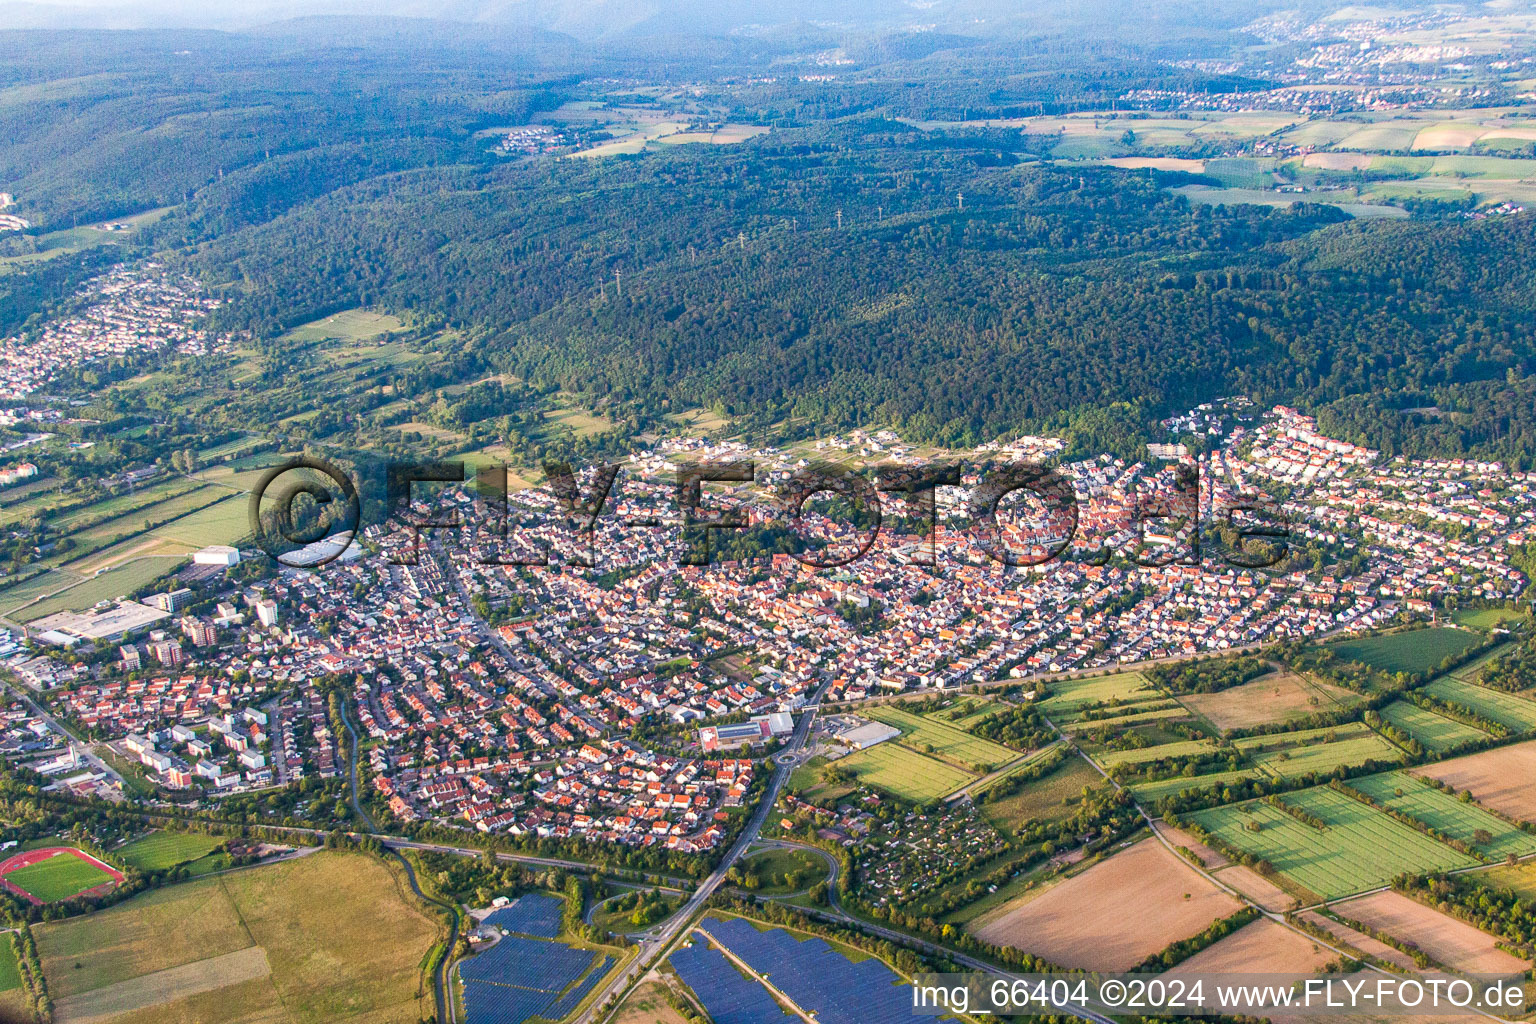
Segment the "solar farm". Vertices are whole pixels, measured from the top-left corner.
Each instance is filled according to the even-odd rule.
[[[787,930],[776,928],[761,930],[745,919],[735,918],[723,921],[707,920],[702,928],[711,938],[822,1024],[878,1024],[910,1020],[912,1014],[911,995],[903,980],[883,961],[873,958],[854,962],[819,938],[802,939]],[[716,990],[706,978],[703,991],[689,983],[718,1024],[727,1024],[710,1001],[729,1003],[727,992],[743,995],[732,983]],[[771,1024],[779,1018],[770,1015],[732,1018],[731,1024]],[[724,978],[716,972],[709,977],[718,983]]]
[[[457,970],[462,982],[466,1024],[518,1024],[535,1017],[557,1022],[575,1010],[615,963],[612,956],[552,941],[560,932],[562,903],[559,899],[534,893],[488,915],[483,922],[507,932],[488,949],[459,963]]]
[[[788,1024],[791,1019],[762,985],[744,976],[719,950],[709,947],[702,938],[696,937],[689,946],[676,950],[669,959],[680,977],[699,998],[711,1018],[718,1024]]]

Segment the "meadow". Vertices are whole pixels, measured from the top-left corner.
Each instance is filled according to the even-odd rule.
[[[1253,763],[1268,773],[1281,777],[1299,777],[1311,773],[1326,774],[1340,767],[1356,766],[1369,761],[1402,761],[1405,756],[1404,752],[1383,738],[1373,733],[1364,733],[1326,742],[1305,744],[1251,755]]]
[[[968,768],[979,770],[995,768],[1015,758],[1018,753],[1008,748],[972,735],[960,728],[932,717],[913,714],[893,706],[872,707],[865,712],[867,717],[901,729],[900,743]]]
[[[1448,657],[1459,656],[1477,644],[1481,638],[1473,632],[1445,627],[1431,627],[1416,630],[1362,637],[1332,643],[1325,646],[1340,659],[1355,661],[1392,673],[1424,674],[1434,670]]]
[[[1328,827],[1321,831],[1262,801],[1250,801],[1191,813],[1187,818],[1232,846],[1263,860],[1309,893],[1329,900],[1386,884],[1399,873],[1472,867],[1477,861],[1356,800],[1323,787],[1283,795],[1284,802],[1319,817]]]
[[[440,927],[402,892],[401,883],[382,862],[357,854],[323,851],[290,861],[162,888],[95,914],[37,927],[34,934],[60,1019],[114,1012],[113,1022],[194,1021],[215,1024],[277,1018],[312,1024],[344,1018],[410,1024],[431,1013],[431,993],[420,966]]]
[[[205,855],[222,842],[222,838],[198,833],[185,833],[158,831],[127,843],[114,852],[124,863],[141,870],[161,870],[197,860]]]
[[[1028,821],[1059,821],[1074,812],[1074,801],[1082,795],[1084,789],[1109,785],[1093,766],[1080,757],[1072,755],[1049,774],[1025,784],[1018,792],[994,801],[982,801],[979,805],[981,813],[998,828],[1011,833]]]
[[[861,783],[885,790],[901,798],[915,802],[923,802],[941,797],[971,781],[974,776],[942,761],[924,755],[893,742],[889,741],[844,757],[837,764],[852,771]]]

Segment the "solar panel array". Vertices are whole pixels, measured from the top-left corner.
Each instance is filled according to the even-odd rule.
[[[675,951],[669,959],[682,979],[698,996],[710,1017],[718,1024],[791,1024],[792,1019],[786,1014],[763,986],[742,976],[720,951],[707,946],[701,937],[696,937],[691,947]]]
[[[606,975],[613,962],[612,958],[604,956],[601,963],[593,969],[582,981],[563,996],[542,1015],[552,1020],[560,1020],[573,1011],[602,978]]]
[[[595,958],[595,954],[556,943],[510,935],[504,937],[488,950],[463,963],[459,972],[465,980],[558,992],[578,976]]]
[[[563,914],[563,902],[555,897],[534,892],[524,896],[507,906],[495,911],[486,918],[485,922],[512,932],[554,939],[560,932]]]
[[[487,950],[461,963],[458,971],[463,980],[466,1024],[520,1024],[535,1015],[557,1021],[571,1011],[607,972],[612,958],[553,942],[508,935]],[[587,978],[563,997],[558,994],[592,965],[596,965]]]
[[[778,928],[760,932],[746,920],[735,918],[723,922],[709,921],[705,928],[726,948],[809,1013],[815,1014],[821,1024],[885,1024],[889,1022],[909,1022],[912,1017],[911,991],[883,961],[873,958],[854,963],[818,938],[800,941],[791,933]]]

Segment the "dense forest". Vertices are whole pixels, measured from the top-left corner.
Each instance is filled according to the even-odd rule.
[[[1091,107],[1154,65],[1169,84],[1212,92],[1252,86],[1167,60],[1167,44],[1033,38],[1011,48],[936,33],[920,43],[863,37],[841,40],[862,74],[828,85],[791,74],[746,83],[720,72],[777,54],[791,67],[818,38],[648,42],[626,56],[545,33],[487,34],[484,41],[397,38],[382,30],[342,45],[321,25],[311,40],[192,33],[93,37],[89,46],[52,33],[0,38],[0,128],[13,142],[0,153],[0,177],[46,230],[91,218],[169,206],[136,236],[137,249],[187,270],[228,299],[213,326],[250,333],[271,376],[303,366],[277,341],[290,326],[358,305],[396,314],[433,354],[432,387],[505,372],[525,395],[569,394],[634,434],[687,407],[715,411],[749,432],[804,435],[881,422],[915,440],[962,446],[1027,429],[1064,433],[1079,448],[1134,454],[1155,419],[1234,392],[1318,409],[1323,428],[1396,453],[1489,455],[1524,463],[1536,449],[1533,219],[1354,221],[1334,206],[1200,205],[1169,189],[1190,176],[1044,160],[1060,137],[1008,128],[919,128],[903,118]],[[664,79],[707,79],[694,93],[716,113],[774,129],[743,144],[663,147],[604,159],[499,159],[485,133],[593,93],[584,75],[644,68]],[[107,258],[92,249],[10,266],[0,280],[0,330],[14,331],[60,302]],[[327,409],[305,429],[320,437],[350,414]],[[1186,43],[1185,54],[1213,52],[1225,34]],[[624,103],[658,102],[637,86]],[[458,427],[478,414],[454,408]],[[111,70],[80,78],[92,61]]]

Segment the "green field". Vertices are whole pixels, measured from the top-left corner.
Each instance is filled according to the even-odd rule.
[[[22,981],[18,964],[10,938],[7,934],[0,938],[0,992],[6,992],[21,986]],[[5,1018],[0,1015],[0,1021]]]
[[[1499,723],[1516,732],[1522,732],[1536,727],[1536,703],[1510,694],[1479,686],[1447,676],[1435,680],[1422,688],[1423,692],[1440,699],[1469,707],[1488,719]]]
[[[1487,739],[1488,734],[1474,727],[1421,708],[1406,701],[1398,700],[1380,709],[1380,714],[1384,720],[1407,732],[1429,750],[1438,753],[1465,742]]]
[[[974,776],[939,760],[917,753],[890,740],[843,758],[836,763],[854,772],[860,783],[879,788],[910,801],[923,802],[940,797],[970,782]]]
[[[1392,673],[1424,674],[1434,670],[1447,658],[1461,655],[1478,643],[1480,638],[1476,633],[1447,627],[1432,627],[1404,632],[1363,637],[1328,644],[1327,649],[1343,660],[1352,660]]]
[[[1467,842],[1493,858],[1502,858],[1512,853],[1519,857],[1536,851],[1536,836],[1525,832],[1474,803],[1464,802],[1405,772],[1392,772],[1351,780],[1347,784],[1381,804],[1421,821],[1448,836]],[[1473,837],[1479,831],[1486,831],[1493,839],[1479,844]]]
[[[1490,608],[1486,609],[1464,609],[1456,611],[1452,617],[1454,623],[1476,629],[1489,630],[1502,626],[1514,625],[1526,619],[1525,613],[1509,608]]]
[[[901,710],[895,706],[872,707],[863,712],[864,716],[900,729],[903,734],[898,742],[923,752],[979,770],[992,770],[1017,757],[1017,752],[995,743],[978,738],[951,724]]]
[[[1474,866],[1478,862],[1345,795],[1320,787],[1282,796],[1285,802],[1320,817],[1329,826],[1322,832],[1259,800],[1196,812],[1187,817],[1228,844],[1264,860],[1293,881],[1319,897],[1332,899],[1387,884],[1397,874]],[[1245,827],[1251,822],[1258,824],[1258,832]]]
[[[21,620],[30,621],[59,611],[85,609],[102,600],[110,600],[125,595],[150,582],[186,560],[180,557],[159,556],[138,559],[110,569],[62,592],[21,609],[13,607],[7,609],[7,614],[15,613]]]
[[[1150,805],[1166,797],[1175,795],[1187,789],[1206,789],[1254,778],[1260,773],[1255,769],[1245,769],[1195,776],[1181,776],[1173,778],[1133,784],[1128,787],[1139,802]]]
[[[1206,753],[1215,749],[1215,744],[1209,740],[1181,740],[1181,741],[1128,750],[1106,750],[1090,753],[1094,760],[1106,768],[1121,764],[1136,764],[1166,758],[1186,758]]]
[[[1354,766],[1373,760],[1387,762],[1404,760],[1404,752],[1377,734],[1369,733],[1335,740],[1254,754],[1251,759],[1258,766],[1268,773],[1282,777],[1300,777],[1311,773],[1326,774],[1341,766]]]
[[[168,539],[199,547],[215,544],[231,544],[250,535],[249,499],[245,494],[232,495],[217,503],[185,516],[153,531],[154,536]]]
[[[94,914],[36,927],[34,934],[59,1019],[124,1013],[112,1023],[226,1024],[262,1020],[310,1024],[347,1019],[374,1023],[414,1021],[431,1015],[431,984],[423,984],[421,965],[440,928],[381,861],[358,854],[323,851],[296,860],[160,888]],[[163,981],[176,968],[174,985]]]
[[[1054,718],[1071,715],[1086,705],[1119,700],[1131,702],[1143,702],[1164,699],[1164,695],[1155,689],[1139,672],[1126,672],[1097,677],[1057,680],[1047,684],[1048,695],[1039,702],[1039,707]]]
[[[39,862],[12,871],[4,876],[7,882],[20,888],[45,903],[59,902],[111,881],[111,876],[96,866],[70,854],[61,853]]]
[[[354,342],[377,337],[403,328],[401,321],[391,315],[375,313],[364,309],[350,309],[294,328],[284,335],[285,339],[303,342],[310,341],[336,340]]]
[[[222,838],[196,833],[182,833],[157,831],[127,844],[116,851],[125,863],[142,870],[162,870],[199,859],[223,842]]]

